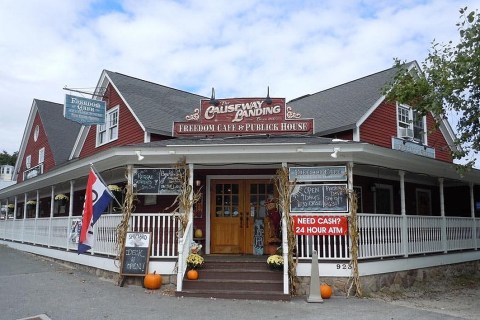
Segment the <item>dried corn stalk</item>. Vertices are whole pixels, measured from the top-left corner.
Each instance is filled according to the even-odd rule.
[[[348,190],[348,194],[350,201],[351,207],[351,211],[349,219],[349,230],[351,242],[350,246],[351,256],[352,274],[349,279],[348,283],[347,298],[350,294],[354,289],[354,295],[358,297],[362,296],[361,286],[358,265],[358,243],[359,237],[357,212],[358,206],[357,193],[353,190]]]
[[[116,229],[117,237],[117,244],[116,242],[117,250],[117,254],[116,259],[114,259],[118,261],[119,269],[123,265],[125,250],[124,251],[126,237],[129,227],[129,223],[132,213],[135,209],[134,203],[135,199],[135,196],[133,192],[133,187],[130,180],[127,178],[128,183],[125,188],[125,197],[124,202],[122,208],[122,218],[121,222],[117,225]],[[117,281],[117,285],[121,285],[123,278],[119,271],[119,276]],[[128,169],[127,177],[131,175],[131,168]]]
[[[296,183],[289,182],[289,172],[287,167],[283,167],[277,170],[276,176],[274,177],[275,185],[279,195],[279,204],[282,210],[287,231],[288,255],[288,263],[289,285],[290,285],[289,290],[291,295],[296,295],[299,282],[297,276],[296,269],[298,262],[298,257],[293,258],[296,246],[296,239],[293,230],[293,222],[290,213],[290,203],[291,195]]]
[[[180,220],[181,226],[179,237],[183,235],[189,221],[189,214],[194,205],[202,198],[201,189],[200,189],[193,193],[193,189],[189,182],[190,175],[190,171],[186,161],[185,157],[184,157],[178,161],[175,166],[177,170],[177,177],[178,181],[181,185],[180,192],[176,198],[171,206],[167,208],[176,207],[173,211],[173,216]],[[190,196],[193,194],[192,199]]]

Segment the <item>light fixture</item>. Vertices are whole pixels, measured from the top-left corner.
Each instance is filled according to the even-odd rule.
[[[135,151],[135,152],[137,156],[139,161],[141,161],[145,158],[144,157],[141,153],[141,151],[137,150],[139,151]]]
[[[267,96],[265,100],[265,102],[267,105],[271,105],[273,102],[269,95],[269,85],[267,88]]]
[[[196,187],[200,187],[201,185],[201,180],[195,180],[195,183]]]
[[[303,148],[300,147],[296,149],[296,152],[300,153],[304,151]]]
[[[330,154],[331,157],[336,159],[338,157],[338,153],[340,150],[340,148],[336,147],[332,150],[334,150],[333,153]]]
[[[210,98],[209,104],[213,106],[217,106],[219,105],[219,101],[215,99],[215,91],[213,87],[212,86],[212,91],[211,100]]]

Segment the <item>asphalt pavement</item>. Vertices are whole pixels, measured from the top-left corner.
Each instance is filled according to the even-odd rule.
[[[443,314],[390,304],[379,300],[335,296],[321,303],[308,303],[305,297],[294,298],[290,302],[193,298],[178,298],[161,291],[151,291],[135,285],[120,287],[113,282],[99,278],[94,275],[56,262],[46,258],[16,250],[0,244],[0,320],[33,319],[71,320],[118,319],[230,319],[277,319],[357,319],[414,319],[418,320],[435,319],[461,319]]]

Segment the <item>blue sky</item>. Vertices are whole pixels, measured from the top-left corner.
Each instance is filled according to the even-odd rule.
[[[272,96],[290,99],[315,92],[389,68],[393,65],[393,59],[424,61],[433,40],[441,42],[456,41],[458,36],[455,24],[458,20],[460,7],[480,8],[480,1],[434,0],[429,1],[335,0],[318,1],[314,0],[291,1],[287,0],[186,0],[182,1],[138,0],[113,1],[91,0],[1,0],[0,5],[0,109],[0,149],[12,153],[19,148],[33,98],[63,103],[66,92],[63,88],[95,88],[103,68],[205,96],[215,87],[216,98],[264,96],[268,85]]]

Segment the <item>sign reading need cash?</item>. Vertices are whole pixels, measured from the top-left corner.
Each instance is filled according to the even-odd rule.
[[[344,235],[348,234],[348,220],[346,216],[324,216],[326,215],[319,216],[307,215],[309,216],[304,215],[302,216],[293,216],[294,228],[294,233],[297,235]]]

